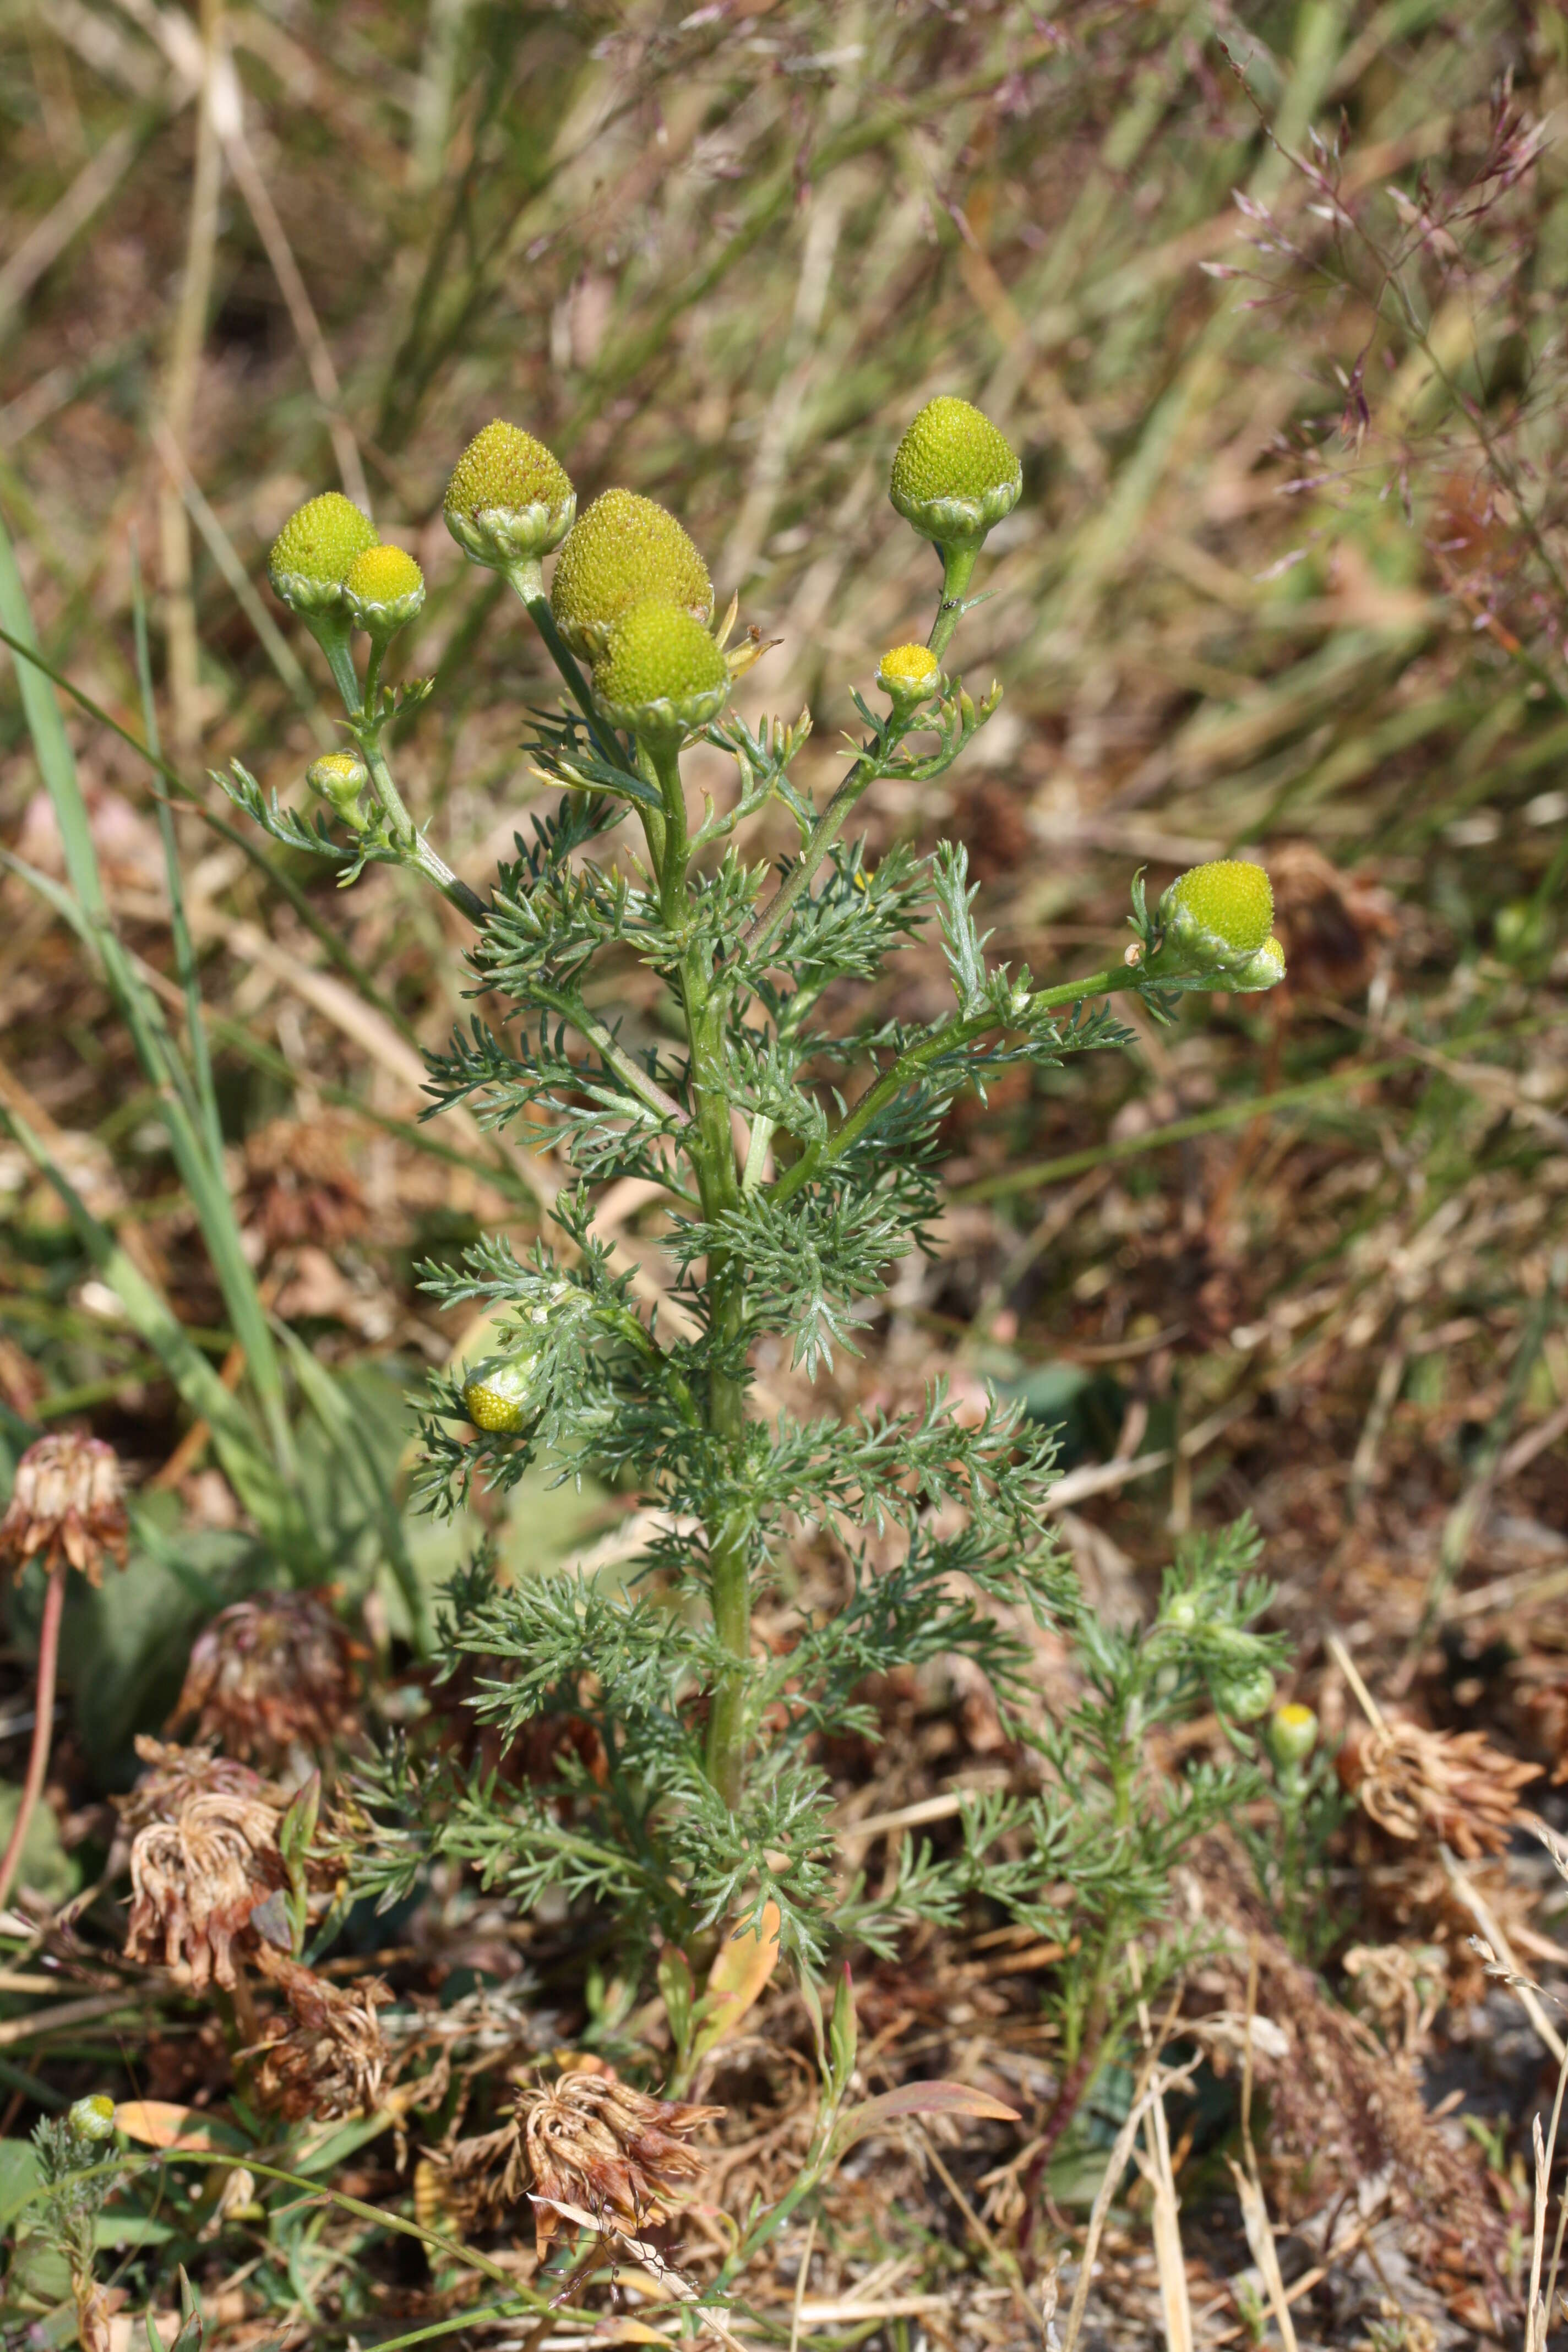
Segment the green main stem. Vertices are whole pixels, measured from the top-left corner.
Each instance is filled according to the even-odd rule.
[[[649,739],[643,747],[658,778],[665,807],[658,876],[661,915],[675,950],[688,1035],[692,1119],[682,1139],[695,1172],[704,1219],[712,1225],[740,1204],[741,1190],[722,1068],[723,999],[713,985],[708,949],[691,940],[689,831],[677,742],[669,738]],[[711,1697],[705,1756],[707,1776],[727,1807],[737,1808],[744,1792],[746,1691],[751,1649],[751,1600],[746,1515],[738,1505],[710,1534],[709,1566],[712,1622],[723,1656]],[[708,1375],[706,1423],[738,1478],[744,1437],[744,1378],[741,1369],[745,1303],[743,1267],[731,1251],[715,1246],[709,1255],[706,1276],[713,1359]]]

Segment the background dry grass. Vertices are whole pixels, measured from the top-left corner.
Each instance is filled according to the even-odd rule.
[[[537,1225],[538,1171],[452,1123],[419,1129],[419,1060],[463,1009],[457,919],[379,871],[341,898],[313,873],[271,878],[223,828],[205,770],[237,755],[289,800],[326,726],[316,659],[260,585],[268,539],[303,494],[342,486],[425,563],[432,592],[406,663],[437,680],[399,751],[405,791],[461,874],[481,884],[531,804],[519,720],[547,680],[514,614],[445,537],[439,491],[465,437],[498,412],[542,435],[587,494],[619,480],[674,505],[773,650],[744,683],[744,709],[816,715],[802,781],[829,786],[852,683],[921,618],[932,586],[882,492],[900,422],[938,389],[978,399],[1024,452],[1026,499],[998,533],[964,659],[1007,691],[978,759],[923,796],[869,799],[872,843],[947,830],[968,842],[996,950],[1054,982],[1113,952],[1131,878],[1247,845],[1275,874],[1290,979],[962,1115],[942,1256],[901,1270],[837,1396],[902,1396],[932,1374],[1017,1385],[1066,1430],[1062,1527],[1108,1608],[1131,1609],[1183,1526],[1256,1513],[1308,1696],[1356,1713],[1321,1639],[1332,1622],[1369,1685],[1446,1727],[1481,1725],[1553,1767],[1568,1757],[1568,1239],[1563,435],[1568,16],[1519,0],[1085,3],[1049,20],[1012,5],[639,8],[205,3],[199,19],[153,0],[54,0],[0,18],[0,496],[47,656],[138,738],[132,551],[151,583],[159,717],[189,795],[176,821],[236,1194],[267,1299],[383,1418],[395,1466],[407,1373],[453,1347],[413,1286],[413,1259],[490,1224]],[[156,1725],[215,1579],[244,1573],[241,1515],[180,1405],[20,1150],[0,1146],[0,1377],[10,1443],[82,1416],[167,1496],[167,1551],[124,1663],[108,1723],[79,1711],[58,1774],[66,1846],[90,1846],[136,1724]],[[2,882],[0,1086],[219,1362],[234,1336],[142,1076],[92,960],[16,874]],[[176,1003],[164,876],[145,764],[100,722],[67,709],[102,872],[123,938]],[[879,1764],[873,1811],[989,1771],[982,1701],[948,1694]],[[62,853],[16,695],[0,691],[3,839],[47,875]],[[68,2035],[5,2075],[20,2101],[92,2061]],[[935,1001],[941,963],[912,950],[887,985],[901,1005]],[[9,1736],[19,1773],[30,1615],[15,1621]],[[508,1537],[535,1559],[599,1530],[593,1514]],[[79,1654],[113,1677],[116,1630],[81,1617]],[[629,1201],[616,1203],[623,1245],[663,1278]],[[378,1586],[372,1632],[401,1624]]]

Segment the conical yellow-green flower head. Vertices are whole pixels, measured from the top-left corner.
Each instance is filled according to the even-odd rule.
[[[306,781],[310,787],[346,819],[353,823],[359,819],[359,799],[368,782],[368,772],[364,761],[356,751],[342,751],[321,754],[307,770]]]
[[[1186,946],[1213,941],[1223,953],[1223,961],[1237,961],[1255,956],[1271,939],[1274,902],[1269,880],[1262,867],[1247,861],[1226,859],[1204,864],[1188,870],[1171,886],[1161,903],[1161,916]]]
[[[689,612],[664,601],[647,600],[630,607],[616,622],[593,674],[594,695],[612,724],[639,734],[684,734],[700,727],[717,715],[728,699],[731,681],[725,656],[708,630]]]
[[[447,528],[473,562],[501,569],[517,561],[536,561],[560,545],[573,526],[576,503],[573,484],[553,454],[532,436],[498,418],[475,436],[460,457],[447,485],[442,507]]]
[[[982,412],[962,398],[942,394],[927,403],[909,425],[895,455],[889,482],[890,502],[921,534],[940,545],[979,540],[1016,505],[1022,490],[1021,462],[1001,432]]]
[[[690,538],[674,516],[652,499],[616,488],[602,493],[574,525],[562,549],[551,589],[551,606],[563,639],[578,656],[595,661],[605,652],[616,622],[635,604],[659,599],[702,624],[712,616],[712,588],[707,567]]]
[[[268,573],[275,591],[285,604],[300,612],[324,612],[342,605],[342,583],[357,557],[378,543],[375,530],[363,512],[340,493],[331,492],[311,499],[288,519],[268,551]]]
[[[889,649],[881,656],[877,673],[877,685],[897,705],[912,705],[939,692],[945,680],[936,656],[923,645],[907,644]]]
[[[355,557],[343,581],[344,602],[353,622],[375,637],[386,638],[417,614],[425,600],[425,579],[417,562],[401,547],[378,543]]]

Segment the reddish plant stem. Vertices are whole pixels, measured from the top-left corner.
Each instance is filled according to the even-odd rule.
[[[62,1557],[51,1570],[43,1610],[37,1680],[37,1708],[27,1769],[19,1806],[0,1867],[0,1908],[4,1907],[19,1864],[29,1823],[44,1786],[50,1752],[59,1637],[68,1567]]]

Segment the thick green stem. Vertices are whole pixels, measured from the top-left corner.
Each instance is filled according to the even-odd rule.
[[[740,1187],[722,1064],[723,1002],[713,987],[707,947],[689,940],[689,832],[677,743],[670,738],[650,738],[641,746],[658,780],[664,807],[663,848],[658,873],[661,915],[679,956],[679,975],[688,1033],[692,1120],[683,1138],[695,1171],[704,1218],[713,1224],[739,1204]],[[707,1776],[729,1808],[738,1807],[744,1790],[747,1684],[751,1648],[751,1595],[747,1516],[739,1507],[710,1533],[710,1588],[714,1630],[725,1656],[711,1695],[706,1748]],[[744,1269],[730,1251],[715,1246],[709,1254],[706,1276],[712,1354],[708,1381],[706,1423],[738,1474],[744,1435],[744,1378],[737,1364],[745,1323]]]
[[[972,578],[981,544],[979,540],[948,546],[942,550],[944,572],[942,602],[928,641],[928,649],[941,660],[963,610],[963,599]]]
[[[362,707],[361,687],[353,658],[351,625],[345,614],[333,611],[315,613],[302,612],[299,614],[320,646],[351,718],[358,714]]]

